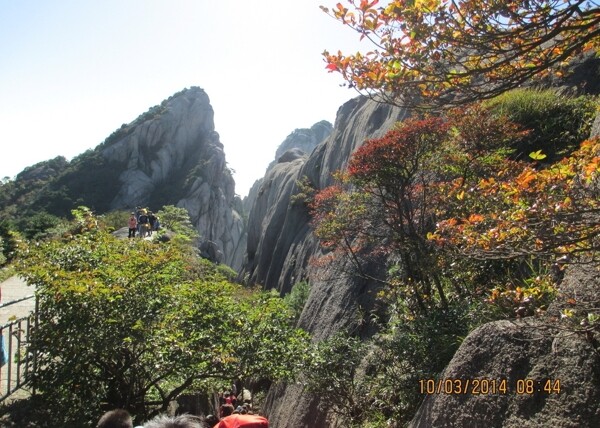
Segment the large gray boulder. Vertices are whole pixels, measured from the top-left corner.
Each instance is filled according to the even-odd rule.
[[[492,428],[559,427],[600,427],[600,358],[598,338],[561,329],[555,319],[560,317],[559,309],[572,299],[590,307],[598,307],[597,291],[600,285],[600,271],[598,267],[588,266],[575,266],[569,270],[562,283],[560,296],[549,310],[549,320],[529,319],[510,321],[499,321],[486,324],[473,331],[464,341],[442,375],[442,379],[461,380],[463,386],[468,379],[471,385],[464,394],[444,393],[427,395],[411,424],[411,428],[448,427],[488,427]],[[476,393],[474,381],[480,381],[479,386],[490,386],[495,381],[496,393]],[[503,381],[506,391],[497,390]]]

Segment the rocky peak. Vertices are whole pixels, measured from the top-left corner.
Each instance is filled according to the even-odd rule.
[[[289,162],[305,155],[310,155],[315,148],[329,136],[332,130],[332,124],[327,121],[319,121],[309,128],[303,128],[297,129],[290,133],[282,143],[277,148],[274,159],[267,168],[265,176],[279,163]],[[263,188],[261,192],[263,181],[263,177],[254,183],[249,192],[247,197],[243,200],[244,211],[248,213],[250,212],[260,192],[261,194],[265,193]]]
[[[287,136],[285,140],[280,144],[276,152],[275,157],[276,160],[280,158],[285,152],[291,149],[298,149],[309,155],[317,145],[323,141],[332,132],[332,124],[327,121],[319,121],[310,128],[297,129]]]
[[[212,242],[223,255],[222,261],[235,268],[241,264],[242,252],[240,245],[244,231],[242,219],[235,209],[235,184],[230,171],[227,167],[223,147],[214,126],[213,111],[208,95],[201,88],[193,87],[176,94],[146,112],[131,123],[123,126],[107,139],[101,148],[101,154],[110,163],[122,166],[119,176],[119,187],[111,203],[112,209],[131,208],[137,206],[149,206],[152,210],[168,204],[186,208],[201,237],[201,243]]]

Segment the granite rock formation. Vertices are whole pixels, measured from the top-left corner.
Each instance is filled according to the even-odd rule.
[[[600,357],[597,340],[583,335],[557,329],[556,324],[535,318],[526,318],[522,320],[493,322],[483,325],[469,334],[442,375],[440,379],[459,379],[463,381],[487,379],[486,386],[488,391],[493,382],[497,389],[504,380],[505,390],[486,394],[433,394],[427,396],[410,425],[414,428],[427,427],[476,427],[483,426],[493,428],[554,427],[600,427]],[[558,308],[571,299],[597,306],[597,291],[600,284],[600,269],[592,266],[575,266],[567,273],[561,285],[561,295],[549,310],[549,315],[558,315]]]
[[[277,290],[282,294],[288,293],[296,282],[308,279],[311,285],[311,292],[299,321],[300,326],[311,332],[315,340],[323,339],[342,329],[356,327],[359,312],[372,308],[378,285],[348,273],[351,267],[342,265],[319,267],[312,265],[310,261],[322,256],[319,244],[311,231],[309,214],[306,205],[298,196],[300,189],[297,183],[301,179],[316,189],[321,189],[333,183],[331,174],[345,167],[351,154],[367,139],[381,136],[397,122],[406,116],[406,111],[386,105],[376,103],[362,96],[346,102],[339,110],[331,135],[314,149],[309,157],[297,152],[286,152],[260,183],[256,198],[250,212],[248,223],[247,257],[242,273],[250,283],[261,283],[264,288]],[[298,385],[279,385],[270,390],[265,408],[272,426],[279,428],[325,427],[327,415],[317,408],[318,399],[306,393]]]
[[[297,184],[298,180],[304,180],[316,189],[321,189],[331,184],[333,173],[345,167],[351,154],[367,139],[381,136],[407,114],[403,110],[371,101],[363,97],[358,97],[347,102],[339,109],[335,124],[329,137],[316,147],[309,156],[302,156],[297,152],[287,154],[283,153],[280,162],[271,167],[264,178],[255,185],[256,196],[252,197],[253,203],[249,211],[247,253],[241,275],[251,283],[260,283],[267,289],[277,289],[282,294],[289,292],[294,283],[307,278],[309,261],[320,249],[310,230],[310,219],[305,204],[294,196],[300,191]]]
[[[160,105],[152,108],[129,125],[124,125],[109,138],[99,150],[108,163],[124,166],[119,175],[119,187],[110,204],[111,209],[132,208],[139,205],[157,209],[167,204],[186,208],[201,237],[201,244],[210,241],[224,254],[222,261],[234,268],[240,268],[244,247],[244,224],[236,208],[235,184],[230,171],[227,167],[223,147],[214,126],[213,111],[207,94],[201,88],[193,87],[174,95]]]
[[[277,149],[274,160],[270,163],[266,170],[265,175],[278,164],[289,162],[288,157],[283,157],[286,152],[291,151],[296,154],[287,156],[296,156],[301,153],[308,156],[325,138],[329,136],[332,130],[332,124],[326,121],[321,121],[308,128],[303,128],[297,129],[287,136]],[[243,204],[245,212],[249,213],[261,189],[265,177],[257,179],[244,199]]]

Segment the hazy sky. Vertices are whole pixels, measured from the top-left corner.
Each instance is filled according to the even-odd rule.
[[[337,0],[52,0],[0,0],[0,140],[2,148],[0,159],[0,177],[13,177],[27,166],[62,155],[69,159],[99,144],[115,130],[174,93],[191,86],[200,86],[209,95],[215,114],[215,125],[223,143],[229,166],[235,170],[236,192],[244,196],[255,179],[262,176],[278,145],[296,128],[306,128],[321,120],[334,121],[337,109],[357,93],[341,86],[341,76],[327,72],[321,54],[324,50],[344,52],[369,49],[369,45],[358,43],[358,36],[320,10],[319,5],[333,7]]]

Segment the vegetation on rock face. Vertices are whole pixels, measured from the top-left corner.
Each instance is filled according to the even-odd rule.
[[[576,150],[582,141],[588,138],[597,110],[597,99],[589,96],[574,97],[557,95],[556,91],[548,89],[544,90],[518,89],[503,94],[485,103],[497,113],[505,115],[509,120],[519,124],[530,131],[515,147],[514,157],[523,160],[527,160],[530,153],[540,150],[546,155],[545,162],[555,162]]]
[[[310,284],[306,281],[301,281],[295,284],[294,284],[289,294],[284,297],[284,300],[288,306],[292,311],[296,320],[299,319],[310,292]]]
[[[36,356],[37,368],[32,375],[32,385],[38,393],[34,398],[38,410],[28,418],[42,417],[46,420],[34,420],[36,426],[92,426],[105,409],[126,408],[140,421],[159,411],[164,411],[172,400],[184,392],[207,391],[237,379],[245,381],[285,379],[293,375],[295,364],[307,346],[305,333],[292,327],[292,314],[281,299],[268,293],[250,293],[227,281],[214,264],[195,257],[186,245],[179,240],[162,243],[136,239],[117,239],[107,232],[89,209],[77,209],[67,232],[53,238],[22,246],[18,262],[19,274],[36,287],[38,324],[32,335],[28,352]]]
[[[14,228],[26,233],[28,238],[44,230],[32,224],[32,217],[37,216],[39,225],[48,226],[49,217],[64,218],[70,217],[71,210],[81,205],[85,205],[100,213],[108,211],[119,184],[119,176],[115,173],[121,166],[114,163],[108,163],[98,151],[89,150],[69,162],[61,157],[27,168],[13,180],[8,180],[0,185],[0,212],[5,220],[10,221]]]
[[[402,105],[418,105],[422,107],[448,106],[454,104],[464,104],[477,100],[488,99],[549,73],[552,68],[560,75],[571,58],[583,53],[593,53],[599,48],[600,14],[597,4],[579,0],[509,0],[500,2],[480,0],[394,0],[377,7],[379,0],[350,0],[348,7],[339,2],[334,9],[322,8],[329,14],[372,42],[373,50],[353,55],[323,53],[330,71],[339,72],[350,86],[365,94],[376,94],[387,102]]]
[[[585,139],[597,100],[590,98],[573,100],[545,94],[541,100],[539,91],[519,92],[519,105],[540,104],[523,119],[518,108],[511,108],[513,122],[505,115],[511,95],[490,103],[452,109],[441,115],[409,118],[381,138],[368,141],[353,154],[346,171],[337,173],[337,183],[314,194],[310,201],[314,230],[327,251],[324,261],[343,259],[353,261],[357,275],[370,276],[363,267],[385,262],[388,273],[380,297],[387,312],[379,317],[380,333],[360,347],[364,369],[352,375],[354,396],[345,402],[356,408],[341,415],[347,422],[361,427],[380,418],[400,423],[409,421],[423,396],[417,393],[418,379],[435,378],[448,363],[461,341],[472,328],[489,319],[542,316],[553,298],[565,263],[592,262],[600,244],[600,141]],[[557,136],[552,141],[553,156],[567,155],[558,161],[548,162],[543,149],[538,149],[526,159],[515,160],[515,150],[523,147],[524,140],[539,141],[538,128],[525,127],[545,123],[543,134]],[[308,375],[307,387],[321,395],[328,393],[320,379]],[[598,318],[582,312],[587,330],[599,327]],[[582,105],[582,116],[574,119],[562,105]],[[574,139],[578,138],[579,150],[571,150]],[[573,317],[573,312],[563,312],[564,317]],[[337,343],[335,338],[322,349]],[[362,392],[372,391],[367,400]]]
[[[177,239],[190,243],[199,237],[198,231],[194,227],[189,217],[188,211],[184,208],[167,205],[155,213],[160,220],[161,228],[163,228],[175,232]]]

